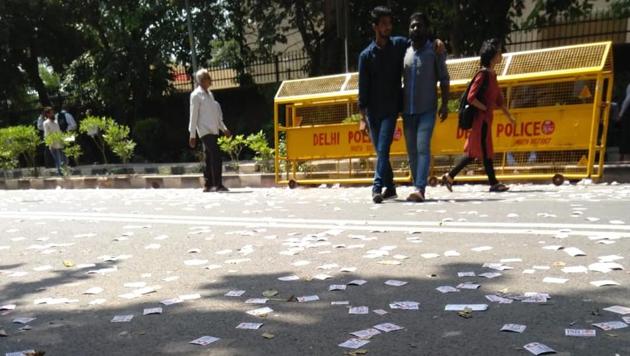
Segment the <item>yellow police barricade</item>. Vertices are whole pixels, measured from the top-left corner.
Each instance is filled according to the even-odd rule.
[[[598,179],[602,176],[613,83],[611,42],[596,43],[503,54],[503,60],[495,69],[507,104],[517,121],[513,125],[496,110],[492,130],[495,155],[495,169],[500,180],[551,180],[560,185],[565,179],[576,180],[587,178]],[[369,137],[358,130],[358,73],[339,75],[287,81],[280,86],[274,101],[275,151],[276,183],[293,186],[297,184],[370,183],[374,172],[375,156]],[[451,81],[448,119],[442,123],[437,120],[432,140],[432,164],[430,184],[435,186],[438,176],[448,171],[462,153],[467,132],[457,129],[457,109],[460,97],[479,65],[479,58],[467,58],[447,61]],[[402,124],[399,118],[391,150],[392,163],[396,182],[410,182]],[[456,181],[482,181],[486,178],[481,164],[473,164]]]

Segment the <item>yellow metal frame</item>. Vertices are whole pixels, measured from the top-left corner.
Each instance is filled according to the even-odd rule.
[[[583,80],[595,81],[595,90],[593,96],[587,163],[584,173],[563,173],[564,178],[571,180],[590,178],[597,180],[603,176],[603,171],[607,132],[609,121],[609,110],[613,86],[612,59],[612,41],[572,46],[568,46],[514,53],[506,53],[501,64],[503,72],[498,74],[499,85],[503,88],[507,88],[507,96],[506,100],[510,100],[511,88],[518,85],[534,85]],[[280,124],[280,107],[285,106],[284,119],[290,118],[291,122],[295,122],[296,113],[294,109],[338,103],[354,104],[357,100],[358,92],[357,88],[348,88],[349,83],[357,77],[357,73],[284,81],[274,99],[274,136],[275,158],[275,178],[277,183],[286,184],[292,181],[302,184],[330,184],[334,183],[351,184],[372,183],[372,177],[358,178],[300,178],[297,169],[298,161],[319,159],[348,160],[348,166],[351,174],[353,159],[363,159],[374,157],[373,153],[346,155],[331,157],[306,156],[288,161],[286,157],[281,157],[280,146],[280,136],[292,130],[317,127],[319,125],[312,125],[299,127],[287,127]],[[572,50],[598,46],[603,48],[601,59],[597,66],[578,67],[569,69],[506,75],[513,58],[517,56],[554,51]],[[316,81],[342,81],[343,83],[339,90],[319,93],[306,93],[288,96],[281,95],[284,85],[307,84]],[[498,174],[500,180],[546,180],[553,177],[555,173],[520,173],[518,174]],[[471,78],[451,78],[451,92],[459,92],[464,90]],[[478,58],[466,58],[447,61],[447,65],[456,65],[469,62],[473,65],[478,62]],[[461,175],[456,179],[463,182],[478,181],[486,177],[478,175],[471,176]],[[410,182],[410,176],[394,178],[397,183]],[[286,178],[281,171],[281,161],[285,161],[291,166],[285,168]],[[529,109],[514,109],[518,120],[518,112],[525,112]],[[355,124],[333,124],[338,126],[357,125]],[[320,125],[329,128],[334,125]],[[404,155],[394,153],[393,157]],[[507,152],[503,152],[504,161]],[[434,156],[440,155],[439,151]]]

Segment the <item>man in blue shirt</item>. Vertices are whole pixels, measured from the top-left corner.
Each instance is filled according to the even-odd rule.
[[[391,38],[393,17],[390,9],[380,6],[373,9],[371,14],[372,26],[375,33],[375,40],[363,50],[359,57],[359,108],[361,116],[360,129],[364,131],[369,131],[371,139],[377,155],[377,159],[372,192],[373,203],[381,203],[386,199],[391,199],[397,197],[389,155],[397,118],[402,109],[402,97],[401,78],[403,66],[403,58],[409,44],[408,38],[396,36]],[[444,45],[440,40],[435,40],[437,51],[443,53]]]
[[[393,174],[389,158],[389,154],[395,128],[397,117],[402,105],[401,84],[402,58],[406,50],[408,41],[403,37],[390,37],[392,32],[392,11],[385,7],[376,7],[371,13],[373,29],[375,33],[375,40],[366,48],[362,51],[359,57],[359,107],[361,115],[360,129],[369,131],[377,156],[377,160],[372,193],[374,203],[382,203],[383,200],[397,197],[393,179]],[[383,186],[387,189],[381,194]]]
[[[431,138],[435,122],[437,106],[437,81],[440,82],[441,99],[440,116],[441,122],[447,118],[450,80],[446,64],[446,53],[437,54],[430,38],[430,24],[427,16],[421,13],[414,13],[410,18],[409,35],[411,42],[405,53],[403,64],[403,116],[404,130],[410,169],[415,189],[408,197],[407,201],[420,202],[425,201],[425,191],[431,158],[430,153]]]

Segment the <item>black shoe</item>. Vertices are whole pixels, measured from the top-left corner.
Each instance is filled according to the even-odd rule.
[[[226,187],[222,185],[218,187],[217,187],[216,191],[219,192],[229,192],[229,189]]]
[[[381,193],[377,192],[373,192],[372,195],[372,199],[375,204],[381,204],[383,201],[383,196]]]
[[[406,200],[410,202],[420,203],[425,201],[425,197],[423,192],[418,191],[411,193]]]
[[[442,176],[441,181],[442,185],[444,186],[451,192],[453,191],[452,188],[453,181],[449,174],[447,173]]]
[[[501,183],[498,183],[490,187],[489,191],[491,192],[495,192],[499,193],[508,191],[509,189],[510,188]]]
[[[218,188],[216,187],[209,187],[207,186],[203,188],[203,192],[205,193],[212,192],[217,192],[218,190]]]
[[[398,197],[395,188],[386,188],[383,194],[382,195],[383,200],[394,199]]]

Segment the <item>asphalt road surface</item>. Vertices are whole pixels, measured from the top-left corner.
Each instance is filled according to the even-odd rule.
[[[621,327],[630,322],[630,185],[513,185],[509,193],[488,193],[486,186],[455,186],[453,194],[440,187],[428,189],[429,201],[415,205],[404,201],[411,188],[399,187],[399,199],[379,205],[372,205],[369,188],[245,189],[224,193],[202,193],[198,190],[98,190],[0,191],[0,344],[0,351],[7,353],[38,349],[49,355],[429,355],[530,355],[524,346],[537,341],[563,355],[630,355],[630,327],[604,331],[607,325]],[[525,325],[522,333],[500,331],[505,324]],[[205,346],[189,343],[206,335],[211,343]],[[236,328],[241,323],[263,324],[254,330]],[[357,350],[339,346],[352,338]],[[150,308],[161,308],[161,314],[142,315]],[[460,305],[460,311],[445,311],[446,305]],[[247,312],[268,307],[258,317]],[[570,333],[595,336],[565,336]]]

